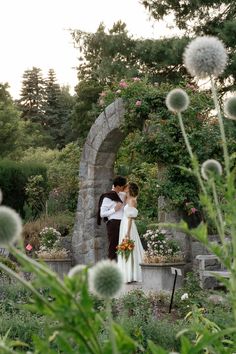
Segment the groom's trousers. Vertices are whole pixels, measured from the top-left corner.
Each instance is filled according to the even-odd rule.
[[[108,239],[108,258],[112,260],[117,260],[117,248],[119,241],[119,234],[120,224],[121,220],[113,219],[111,219],[106,223]]]

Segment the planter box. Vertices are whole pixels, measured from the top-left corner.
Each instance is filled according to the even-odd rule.
[[[185,264],[183,261],[178,263],[156,263],[148,264],[142,263],[140,264],[142,271],[142,285],[143,289],[158,291],[171,291],[173,287],[174,279],[175,275],[171,271],[171,267],[181,269],[182,276],[177,275],[176,284],[175,289],[181,288],[183,283],[184,277],[183,273]]]
[[[49,268],[50,268],[62,278],[63,278],[64,275],[68,274],[69,270],[71,269],[71,265],[72,263],[71,259],[42,259],[42,261],[46,263]]]

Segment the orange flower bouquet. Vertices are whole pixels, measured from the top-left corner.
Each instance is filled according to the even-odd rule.
[[[135,245],[133,240],[131,240],[126,238],[124,239],[123,239],[121,243],[117,246],[117,254],[120,254],[122,257],[123,258],[124,256],[126,263],[130,255],[133,251]]]

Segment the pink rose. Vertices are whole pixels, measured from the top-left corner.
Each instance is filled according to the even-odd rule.
[[[197,211],[198,210],[194,207],[193,207],[190,209],[192,214],[196,213]]]
[[[31,244],[27,244],[26,249],[26,250],[31,251],[33,248]]]
[[[119,86],[123,88],[127,88],[128,86],[128,84],[124,81],[126,80],[121,80],[119,84]]]
[[[137,106],[135,107],[140,107],[142,103],[142,101],[141,100],[137,100],[135,104]]]

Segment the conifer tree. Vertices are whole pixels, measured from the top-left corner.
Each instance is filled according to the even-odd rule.
[[[44,88],[44,81],[42,75],[41,69],[34,67],[30,70],[26,70],[23,75],[22,87],[20,95],[20,98],[18,102],[20,110],[22,111],[21,118],[25,120],[29,120],[33,122],[37,122],[43,124],[43,113],[44,97],[45,93]]]

